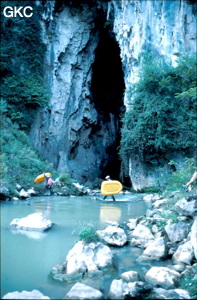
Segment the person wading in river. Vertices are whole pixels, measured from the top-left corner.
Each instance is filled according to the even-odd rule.
[[[109,175],[104,178],[108,181],[111,181],[111,179]],[[111,195],[111,196],[114,202],[115,200],[116,202],[114,195]],[[105,195],[103,199],[104,200],[109,196]]]
[[[51,177],[50,176],[46,176],[44,172],[44,176],[46,180],[45,187],[46,189],[50,190],[50,195],[54,194],[53,193],[52,188],[53,181]]]

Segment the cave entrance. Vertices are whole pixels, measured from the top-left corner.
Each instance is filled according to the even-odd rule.
[[[123,95],[125,87],[121,61],[120,56],[120,49],[114,37],[108,28],[102,28],[98,45],[95,54],[95,60],[92,69],[92,77],[91,90],[92,100],[99,117],[97,125],[97,136],[100,130],[100,135],[107,136],[110,143],[106,143],[106,147],[103,155],[102,162],[100,166],[100,177],[104,179],[106,175],[110,175],[112,179],[120,180],[127,185],[128,179],[120,177],[121,169],[121,162],[119,156],[119,152],[121,133],[120,135],[121,123],[121,118],[125,111],[125,108],[123,100]]]

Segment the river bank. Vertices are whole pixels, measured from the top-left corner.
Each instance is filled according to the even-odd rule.
[[[102,226],[96,228],[104,230],[111,225],[105,222],[109,221],[117,233],[119,228],[122,228],[127,237],[127,241],[123,246],[110,244],[110,240],[113,236],[113,230],[104,235],[107,239],[101,239],[102,242],[110,248],[116,267],[112,270],[113,276],[111,277],[109,273],[95,274],[87,272],[81,276],[79,271],[74,272],[79,274],[78,280],[69,275],[69,281],[66,277],[66,266],[63,271],[55,272],[55,279],[52,271],[50,278],[57,285],[62,287],[67,285],[67,292],[63,296],[69,299],[69,292],[68,288],[72,289],[78,281],[98,290],[103,292],[101,296],[105,299],[126,299],[126,297],[134,295],[138,297],[153,297],[156,299],[168,299],[169,295],[173,299],[195,298],[195,293],[196,279],[195,275],[196,269],[196,220],[196,198],[185,193],[186,198],[178,192],[174,192],[167,198],[158,194],[142,195],[141,200],[133,199],[133,208],[128,206],[132,201],[128,202],[130,195],[119,197],[127,197],[127,202],[107,203],[103,203],[103,201],[98,201],[91,197],[90,198],[93,203],[100,206],[100,214],[99,218],[103,220]],[[130,276],[125,280],[123,273],[133,271],[137,272],[138,278],[134,285]],[[136,212],[132,215],[133,210],[143,199],[143,204],[144,212]],[[87,209],[87,204],[84,208],[82,202],[85,197],[81,197],[81,201],[77,201],[79,214],[84,211],[83,208]],[[57,264],[66,264],[65,255],[63,259],[61,252],[62,259],[57,259],[55,264],[51,267],[51,272]],[[165,275],[171,279],[171,283],[157,281]],[[124,218],[120,217],[119,211],[120,205],[127,209],[124,213]],[[102,287],[101,278],[105,278],[108,286]],[[49,235],[61,225],[60,219],[57,224]],[[75,253],[80,257],[84,257],[84,253]],[[159,269],[152,269],[151,266],[157,266]],[[31,201],[20,201],[20,203],[30,202],[31,208]],[[71,202],[68,208],[68,210],[72,210]],[[78,229],[78,235],[82,228],[80,225]],[[64,275],[65,280],[62,280],[62,275]],[[74,246],[77,240],[73,240]],[[118,260],[117,258],[119,253],[121,254]],[[139,287],[143,283],[144,288]],[[94,219],[94,215],[91,213],[92,218]],[[72,246],[67,251],[71,251]],[[83,290],[84,286],[79,288]],[[65,250],[61,249],[65,254]],[[71,220],[72,216],[68,219]],[[168,275],[171,274],[172,278]]]

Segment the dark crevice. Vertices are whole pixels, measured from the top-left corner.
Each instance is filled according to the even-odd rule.
[[[120,180],[120,173],[121,163],[118,152],[119,152],[120,141],[121,117],[125,113],[125,108],[123,100],[123,95],[125,87],[124,78],[120,56],[120,50],[118,44],[107,26],[100,31],[100,39],[95,54],[95,59],[92,70],[93,72],[92,78],[91,93],[93,103],[98,113],[99,119],[97,124],[97,128],[93,128],[92,135],[97,131],[97,136],[101,130],[101,135],[104,135],[104,131],[107,132],[110,142],[105,151],[100,169],[100,177],[103,178],[107,175],[110,175],[112,179]],[[111,136],[113,132],[113,137]]]

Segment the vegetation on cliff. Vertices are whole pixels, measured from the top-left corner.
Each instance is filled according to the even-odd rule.
[[[193,157],[196,147],[197,114],[196,113],[197,107],[196,96],[197,92],[196,87],[196,56],[186,56],[181,58],[177,67],[170,66],[158,59],[151,57],[151,55],[146,53],[143,58],[144,62],[141,69],[139,81],[130,88],[127,92],[130,99],[130,109],[125,115],[123,119],[121,146],[120,154],[122,158],[130,156],[139,158],[148,168],[153,167],[160,167],[166,163],[170,162],[172,158],[181,153],[185,157]]]
[[[39,20],[40,10],[35,1],[12,1],[11,7],[30,6],[33,8],[33,15],[29,18],[19,17],[19,16],[11,18],[1,17],[1,66],[0,71],[2,80],[1,83],[1,102],[7,107],[6,114],[10,119],[18,124],[21,129],[28,131],[36,114],[37,109],[46,105],[48,101],[48,95],[44,80],[44,57],[46,49],[46,45],[41,40],[41,36],[42,32]],[[4,7],[10,6],[10,1],[1,1],[1,10],[3,11]]]

